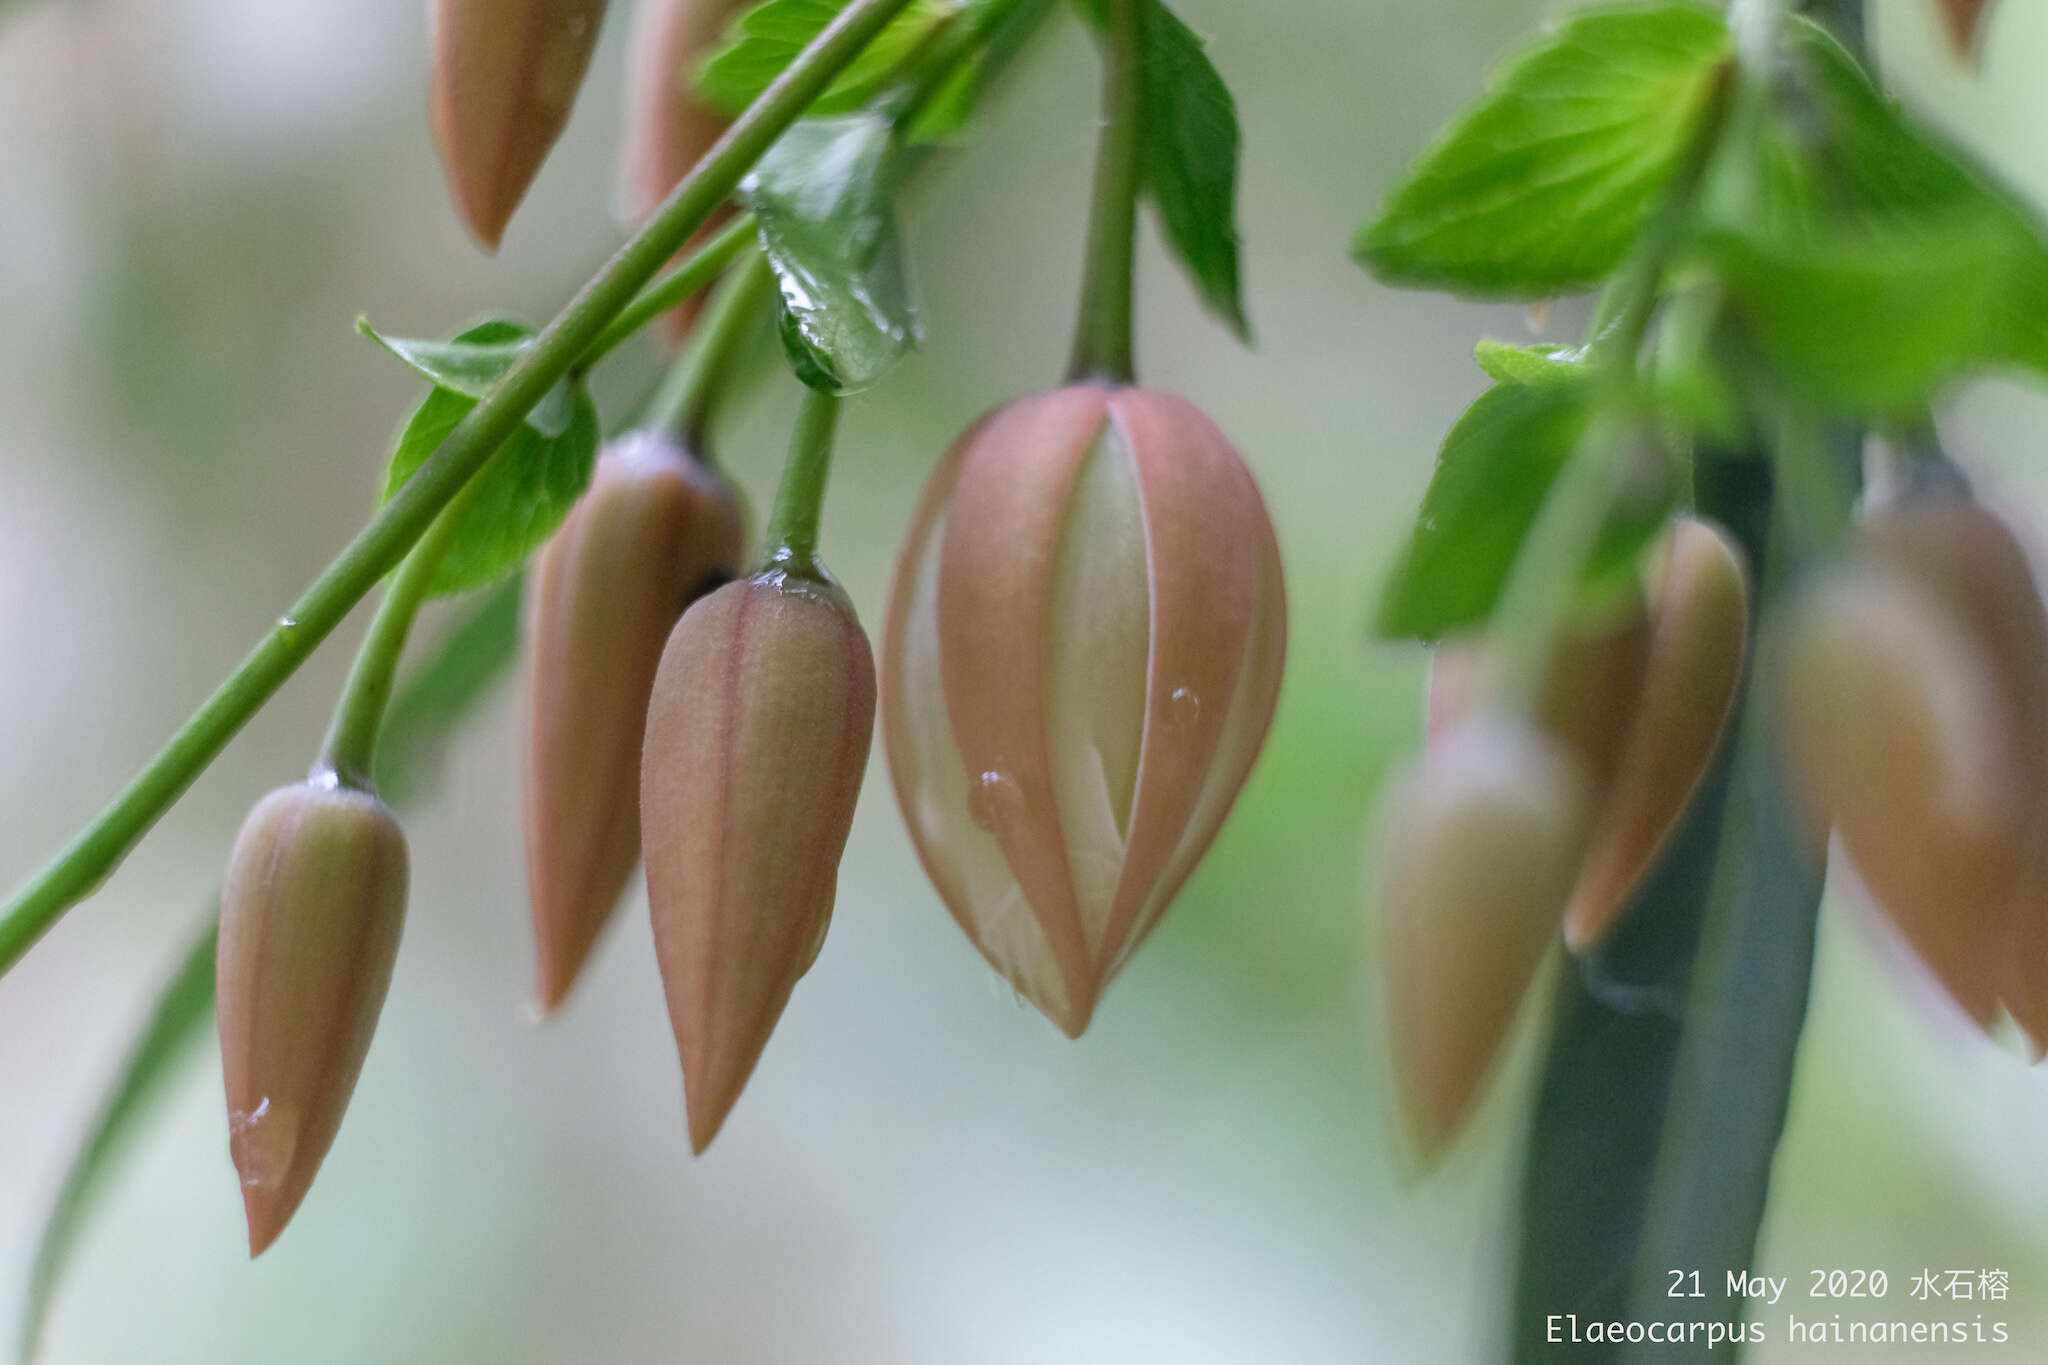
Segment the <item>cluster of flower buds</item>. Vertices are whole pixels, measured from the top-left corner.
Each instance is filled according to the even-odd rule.
[[[1791,602],[1779,629],[1778,716],[1791,774],[1814,830],[1833,830],[1874,898],[1955,1003],[1982,1026],[1995,1024],[2002,1003],[2040,1049],[2048,1046],[2048,621],[2026,557],[2000,520],[1965,498],[1946,494],[1913,494],[1872,510],[1858,530],[1852,552]]]
[[[1104,988],[1155,924],[1209,846],[1253,765],[1275,708],[1285,648],[1285,604],[1278,550],[1262,500],[1240,456],[1208,419],[1184,399],[1136,388],[1081,384],[1014,402],[977,422],[946,455],[915,514],[896,567],[882,653],[882,727],[898,801],[925,868],[956,919],[991,964],[1065,1033],[1080,1035]]]
[[[217,1011],[233,1161],[240,1176],[251,1254],[260,1254],[277,1237],[300,1204],[333,1140],[361,1070],[392,975],[408,897],[408,854],[404,834],[386,807],[372,795],[343,785],[328,774],[270,793],[250,813],[232,850],[223,891],[217,961]]]
[[[544,1012],[558,1006],[628,885],[640,851],[638,808],[643,733],[663,648],[689,603],[740,573],[744,539],[740,504],[724,479],[669,435],[647,430],[620,438],[600,455],[590,487],[537,560],[527,597],[531,671],[526,732],[526,847],[538,969],[538,1003]]]
[[[1658,855],[1713,761],[1738,691],[1748,643],[1748,587],[1739,552],[1718,528],[1684,516],[1672,522],[1651,558],[1644,591],[1594,628],[1576,630],[1555,642],[1530,719],[1502,703],[1492,646],[1484,640],[1441,645],[1430,682],[1426,748],[1415,769],[1390,789],[1381,855],[1384,973],[1398,1087],[1419,1151],[1433,1155],[1457,1135],[1559,926],[1574,951],[1591,947],[1607,933]]]

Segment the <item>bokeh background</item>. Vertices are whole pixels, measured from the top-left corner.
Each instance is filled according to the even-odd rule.
[[[832,935],[713,1152],[687,1156],[677,1072],[638,891],[560,1020],[531,1025],[512,686],[463,733],[438,799],[409,815],[417,883],[397,980],[348,1123],[290,1234],[258,1264],[247,1261],[211,1044],[194,1052],[81,1249],[47,1343],[51,1362],[873,1362],[898,1365],[1486,1360],[1500,1332],[1515,1145],[1538,1023],[1532,1018],[1477,1130],[1431,1179],[1403,1166],[1375,1021],[1363,830],[1377,783],[1417,738],[1420,651],[1365,643],[1360,624],[1448,424],[1481,386],[1471,342],[1525,332],[1522,314],[1382,290],[1345,259],[1347,235],[1429,134],[1553,6],[1525,0],[1182,0],[1239,97],[1246,139],[1243,214],[1254,351],[1205,321],[1172,265],[1147,245],[1139,360],[1148,379],[1195,395],[1245,448],[1285,542],[1294,616],[1289,679],[1268,753],[1207,864],[1078,1044],[1064,1041],[985,970],[920,877],[876,759],[847,860]],[[420,0],[0,0],[0,883],[22,878],[141,762],[363,518],[414,383],[350,329],[359,312],[402,334],[439,334],[491,307],[544,319],[620,238],[612,207],[625,4],[618,5],[574,121],[495,260],[471,249],[447,204],[425,125],[426,38]],[[1953,1026],[1847,895],[1835,896],[1762,1258],[1772,1275],[1836,1266],[1887,1270],[1890,1318],[1947,1316],[1903,1297],[1921,1268],[2008,1269],[2014,1344],[1967,1358],[2048,1358],[2048,1075]],[[986,405],[1057,378],[1076,281],[1097,69],[1079,26],[1065,19],[983,119],[978,144],[925,177],[907,225],[930,338],[923,353],[848,413],[825,549],[872,627],[897,537],[922,478],[953,433]],[[198,926],[233,831],[254,796],[304,768],[361,617],[253,725],[99,895],[0,984],[0,1334],[62,1168],[159,980]],[[1914,102],[2048,203],[2048,5],[2008,0],[1974,80],[1937,47],[1927,0],[1879,0],[1875,25],[1889,75]],[[1961,395],[1946,423],[1953,444],[2024,523],[2048,527],[2048,406],[2037,391],[1990,384]],[[723,453],[762,505],[771,490],[794,385],[765,382],[726,434]],[[1920,1360],[1923,1354],[1774,1348],[1752,1359]],[[605,396],[616,413],[652,372],[651,352],[621,365]]]

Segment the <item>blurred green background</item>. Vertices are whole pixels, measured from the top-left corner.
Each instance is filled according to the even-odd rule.
[[[53,1362],[863,1362],[946,1365],[1487,1360],[1501,1331],[1516,1136],[1537,1029],[1532,1018],[1476,1132],[1426,1181],[1404,1169],[1375,1024],[1363,827],[1381,775],[1417,738],[1421,652],[1363,643],[1359,623],[1449,423],[1481,385],[1471,342],[1526,332],[1521,313],[1381,290],[1345,259],[1345,240],[1405,161],[1551,7],[1525,0],[1182,0],[1238,94],[1247,142],[1242,205],[1255,352],[1209,323],[1150,240],[1140,279],[1142,372],[1205,403],[1261,477],[1287,552],[1293,624],[1289,679],[1268,753],[1205,867],[1078,1044],[1064,1041],[982,966],[919,875],[875,758],[830,936],[722,1138],[704,1160],[686,1155],[677,1072],[638,891],[560,1020],[531,1026],[512,687],[465,732],[439,798],[409,815],[417,878],[405,952],[348,1124],[288,1236],[258,1264],[247,1262],[212,1047],[193,1058],[83,1247],[48,1339]],[[544,319],[618,240],[613,171],[626,8],[619,4],[573,123],[494,260],[471,249],[447,204],[425,124],[425,31],[419,0],[26,0],[0,10],[0,883],[23,877],[136,767],[364,517],[414,382],[350,329],[359,312],[402,334],[439,334],[491,307]],[[1968,1316],[1905,1299],[1920,1269],[2008,1269],[2013,1342],[1967,1358],[2048,1358],[2048,1077],[1947,1019],[1848,893],[1825,916],[1819,984],[1763,1251],[1765,1270],[1886,1269],[1889,1319]],[[825,547],[872,628],[911,499],[950,436],[987,405],[1058,378],[1076,281],[1097,72],[1079,25],[1064,19],[983,121],[977,146],[926,176],[907,224],[930,343],[896,378],[849,410]],[[360,617],[278,699],[107,886],[0,985],[0,1291],[12,1296],[65,1161],[153,990],[190,935],[246,805],[308,762]],[[1929,0],[1881,0],[1875,27],[1893,82],[1960,138],[2048,203],[2048,5],[2007,0],[1975,80],[1936,46]],[[2048,524],[2048,402],[1996,384],[1958,396],[1950,440],[2033,535]],[[778,375],[740,413],[722,452],[764,505],[795,391]],[[1751,1359],[1918,1360],[1927,1351],[1769,1347]],[[649,351],[608,379],[612,413],[653,373]]]

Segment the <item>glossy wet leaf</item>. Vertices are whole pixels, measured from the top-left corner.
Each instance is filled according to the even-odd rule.
[[[845,8],[849,0],[767,0],[739,16],[729,28],[729,40],[703,63],[696,75],[698,92],[710,107],[735,117],[764,92],[800,52]],[[900,68],[947,23],[958,20],[974,6],[962,0],[915,0],[882,31],[809,109],[816,117],[855,110],[897,77]]]
[[[97,1204],[119,1172],[120,1158],[148,1124],[156,1100],[195,1044],[211,1036],[215,982],[217,895],[206,905],[206,925],[174,969],[132,1043],[74,1156],[39,1234],[22,1307],[15,1359],[25,1365],[36,1357],[64,1275]],[[519,585],[512,581],[500,585],[452,630],[398,689],[380,745],[379,778],[394,805],[427,787],[450,735],[509,669],[516,649]]]
[[[547,436],[529,420],[498,450],[477,477],[480,482],[434,580],[433,593],[448,594],[480,588],[515,570],[557,528],[590,479],[601,434],[596,408],[581,385],[565,391],[563,418],[557,435]],[[467,394],[438,385],[428,393],[402,432],[388,467],[383,497],[387,501],[440,446],[479,400]]]
[[[1227,84],[1208,57],[1204,41],[1161,0],[1140,0],[1141,188],[1157,211],[1166,242],[1188,271],[1206,305],[1245,339],[1250,328],[1242,304],[1236,206],[1240,135],[1235,103]],[[1078,0],[1084,14],[1099,30],[1105,22],[1104,0]]]
[[[1500,70],[1482,96],[1428,148],[1353,243],[1358,259],[1387,283],[1438,288],[1478,297],[1532,299],[1590,288],[1616,269],[1648,220],[1716,95],[1731,45],[1719,13],[1690,2],[1601,6],[1573,17]]]
[[[900,148],[891,120],[875,113],[798,122],[743,181],[738,197],[757,217],[764,252],[775,273],[782,302],[781,333],[790,362],[805,384],[833,393],[853,393],[873,385],[921,340],[919,321],[909,294],[894,200],[901,179]]]
[[[1449,633],[1478,626],[1491,615],[1520,549],[1560,471],[1584,441],[1596,414],[1591,382],[1548,376],[1541,383],[1500,382],[1480,396],[1448,434],[1412,533],[1383,591],[1374,627],[1381,637],[1433,641]],[[1668,510],[1668,489],[1660,485],[1645,496],[1624,497],[1598,541],[1583,575],[1589,589],[1604,589],[1632,566]]]
[[[532,347],[534,332],[522,324],[500,320],[486,321],[445,342],[387,337],[362,319],[357,325],[362,334],[382,346],[428,382],[480,402],[505,372]],[[557,383],[524,420],[543,436],[561,437],[571,418],[573,403],[568,383]]]

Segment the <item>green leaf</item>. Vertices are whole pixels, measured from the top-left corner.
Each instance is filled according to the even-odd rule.
[[[1552,375],[1536,385],[1502,381],[1482,394],[1450,430],[1411,537],[1384,589],[1373,629],[1382,637],[1431,640],[1484,623],[1492,613],[1521,547],[1561,470],[1579,448],[1595,418],[1595,386],[1582,373],[1567,380]],[[1669,482],[1661,477],[1647,481],[1631,480],[1583,569],[1582,588],[1599,594],[1633,571],[1639,554],[1669,511]]]
[[[22,1307],[16,1359],[22,1365],[35,1359],[63,1276],[101,1195],[113,1179],[129,1141],[149,1119],[153,1103],[213,1018],[217,895],[206,908],[207,925],[170,977],[131,1046],[73,1159],[40,1233]],[[407,679],[394,698],[379,746],[379,784],[388,801],[400,805],[425,789],[454,728],[490,692],[492,684],[509,670],[516,650],[519,586],[516,579],[502,584],[440,641],[435,650]]]
[[[1497,381],[1537,387],[1583,382],[1587,347],[1541,346],[1518,346],[1491,339],[1483,339],[1475,346],[1475,359],[1484,373]]]
[[[110,1180],[128,1139],[147,1116],[152,1103],[213,1015],[216,928],[211,920],[178,964],[133,1042],[68,1170],[41,1232],[30,1271],[15,1359],[25,1365],[36,1357],[60,1281],[105,1184]]]
[[[1591,288],[1617,267],[1656,207],[1675,168],[1696,136],[1723,79],[1731,42],[1720,14],[1694,3],[1610,5],[1580,12],[1497,74],[1480,100],[1439,136],[1354,241],[1357,258],[1386,283],[1439,288],[1477,297],[1531,299]]]
[[[738,198],[757,218],[764,252],[776,275],[782,299],[782,336],[791,364],[805,384],[830,392],[853,393],[873,385],[920,341],[919,321],[908,291],[894,200],[900,181],[900,148],[891,119],[876,112],[825,119],[805,119],[784,135],[741,184]]]
[[[844,9],[848,0],[764,0],[738,17],[729,27],[727,43],[704,60],[696,75],[697,91],[707,104],[729,116],[737,116],[768,88],[797,55]],[[823,116],[854,111],[902,74],[918,51],[972,6],[960,0],[915,0],[876,37],[810,108],[811,115]]]
[[[1142,129],[1140,149],[1142,188],[1158,213],[1166,242],[1183,263],[1206,305],[1248,341],[1249,325],[1242,303],[1236,208],[1237,178],[1241,139],[1235,104],[1227,85],[1207,56],[1205,42],[1160,0],[1139,0]],[[1106,23],[1105,0],[1077,0],[1083,14],[1100,31]]]
[[[386,337],[361,318],[356,325],[362,334],[381,345],[430,383],[480,402],[505,372],[532,347],[533,330],[516,322],[493,320],[476,325],[447,342]],[[567,380],[556,384],[536,407],[526,415],[525,421],[543,436],[554,438],[562,435],[572,417],[573,405]]]
[[[559,436],[547,437],[530,425],[522,425],[476,477],[479,482],[456,535],[435,576],[432,592],[441,596],[482,587],[515,570],[557,528],[589,482],[600,438],[599,416],[587,392],[579,385],[568,393],[567,417]],[[476,398],[437,386],[426,396],[402,432],[388,467],[383,497],[387,502],[441,444],[476,404]]]

